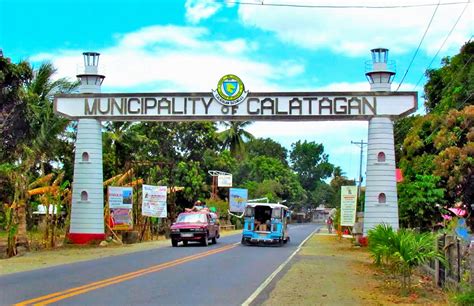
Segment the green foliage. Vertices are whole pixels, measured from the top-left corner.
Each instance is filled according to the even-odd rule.
[[[228,215],[229,205],[229,203],[223,200],[217,199],[206,199],[205,202],[207,207],[212,208],[210,207],[214,207],[216,208],[219,219],[227,219]]]
[[[200,167],[200,163],[191,161],[189,162],[179,162],[175,170],[174,176],[177,184],[184,187],[183,195],[185,199],[191,202],[195,199],[201,198],[205,197],[205,191],[207,188],[205,182],[205,175]]]
[[[234,121],[229,122],[223,122],[224,128],[226,129],[219,134],[219,138],[223,144],[223,148],[229,149],[233,157],[237,158],[238,160],[242,160],[245,156],[245,142],[254,138],[252,134],[246,131],[245,132],[245,128],[253,122],[247,121],[240,122]]]
[[[2,114],[2,123],[0,126],[0,156],[1,160],[13,161],[15,157],[15,152],[25,140],[29,138],[31,130],[28,123],[28,106],[24,98],[24,94],[23,90],[24,86],[30,82],[33,77],[33,71],[30,65],[26,62],[21,62],[17,64],[12,63],[9,58],[0,57],[0,114]]]
[[[264,156],[278,159],[285,165],[287,165],[287,150],[280,144],[269,138],[258,138],[250,140],[246,145],[247,153],[249,158],[253,158],[261,156]]]
[[[452,301],[456,304],[454,305],[463,306],[469,306],[474,305],[474,288],[470,287],[455,294],[452,298]]]
[[[369,251],[374,260],[375,265],[389,264],[392,253],[392,247],[394,244],[396,234],[393,230],[391,226],[384,224],[379,224],[373,229],[369,230],[368,234],[369,244]]]
[[[310,192],[311,200],[315,205],[316,206],[322,204],[323,204],[327,207],[338,207],[336,202],[335,201],[336,193],[337,195],[336,189],[329,185],[323,181],[324,182],[318,182],[314,190]],[[340,192],[339,190],[339,194],[340,196]]]
[[[436,205],[444,203],[444,199],[445,189],[437,187],[441,177],[430,175],[416,175],[415,179],[412,181],[408,178],[398,184],[398,188],[400,212],[400,220],[403,226],[408,227],[416,227],[424,229],[430,229],[435,223],[441,219],[441,215]]]
[[[290,155],[290,160],[292,165],[292,169],[297,173],[302,187],[306,190],[314,190],[317,183],[327,178],[332,174],[334,166],[328,161],[328,155],[324,153],[324,147],[322,144],[318,144],[314,142],[298,141],[292,145],[292,149]]]
[[[405,181],[400,188],[401,196],[400,210],[402,215],[403,225],[412,226],[428,226],[435,221],[432,216],[440,216],[431,207],[434,202],[446,202],[449,206],[459,201],[467,204],[474,202],[474,177],[471,172],[474,167],[474,133],[472,129],[474,122],[474,63],[472,59],[474,55],[474,42],[470,41],[463,46],[459,54],[450,58],[444,58],[442,68],[427,71],[428,81],[425,86],[425,106],[428,114],[424,116],[415,116],[398,120],[395,126],[395,136],[396,158],[404,175]],[[474,226],[474,214],[470,213],[468,224],[473,230]],[[410,225],[414,222],[413,213],[418,214],[422,219],[414,225]],[[428,176],[436,176],[440,179],[435,182],[426,178]],[[440,199],[440,190],[444,190],[444,199]],[[420,186],[424,192],[415,192]],[[434,193],[429,193],[430,188],[434,188]],[[428,201],[422,204],[424,196]],[[467,209],[471,212],[471,208],[468,204]]]
[[[381,224],[370,230],[368,235],[369,241],[369,251],[374,259],[374,263],[387,266],[401,277],[402,288],[402,292],[410,291],[411,287],[411,277],[415,268],[433,259],[437,259],[445,263],[444,256],[436,249],[435,242],[436,236],[431,233],[418,233],[411,230],[402,229],[397,232],[393,231],[392,227],[384,224]]]
[[[474,53],[474,42],[470,41],[462,47],[459,54],[451,58],[447,58],[443,59],[443,68],[427,70],[428,81],[425,86],[425,107],[428,112],[440,113],[444,113],[454,108],[460,110],[466,105],[472,105],[474,101],[474,61],[471,60]]]

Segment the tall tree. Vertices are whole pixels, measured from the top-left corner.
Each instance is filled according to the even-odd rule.
[[[16,172],[10,176],[15,186],[15,193],[12,199],[15,203],[18,223],[17,239],[20,244],[28,245],[26,230],[26,218],[27,192],[29,181],[34,178],[34,167],[38,165],[42,176],[52,171],[51,161],[59,161],[54,151],[60,141],[59,135],[64,131],[68,121],[55,115],[53,109],[52,96],[57,93],[71,92],[77,84],[69,82],[65,79],[52,80],[56,69],[49,63],[44,63],[32,74],[28,74],[23,80],[21,88],[17,88],[18,93],[14,97],[20,98],[16,102],[19,107],[13,107],[7,110],[7,118],[11,117],[16,118],[23,116],[27,119],[27,124],[24,128],[24,136],[16,140],[16,148],[10,156],[9,162],[13,163],[12,171]],[[27,63],[21,63],[16,66],[10,65],[10,71],[34,71]],[[2,134],[8,131],[8,126],[2,125]],[[2,150],[9,147],[10,143],[2,144]],[[9,75],[7,64],[7,69],[1,75]],[[15,87],[6,87],[6,93]],[[21,117],[20,121],[25,119]]]
[[[246,148],[248,156],[251,157],[262,156],[266,156],[279,159],[283,163],[287,166],[287,149],[277,142],[269,138],[256,138],[251,140],[246,144]]]
[[[466,209],[471,210],[470,204],[474,201],[474,178],[473,174],[474,164],[473,154],[474,142],[474,135],[472,127],[474,122],[474,42],[470,42],[462,47],[460,54],[443,60],[443,67],[431,70],[427,73],[429,79],[425,87],[425,104],[428,114],[404,120],[395,125],[395,135],[402,136],[397,140],[397,159],[404,175],[404,183],[399,185],[400,201],[400,211],[405,226],[428,226],[439,217],[440,213],[433,205],[446,201],[448,206],[460,201],[466,204]],[[420,220],[412,221],[410,215],[416,215]],[[469,224],[474,228],[474,219],[470,219]],[[423,190],[431,193],[420,194]]]
[[[324,147],[322,144],[318,144],[314,142],[298,141],[292,145],[292,149],[290,155],[290,159],[292,168],[297,174],[304,189],[309,190],[314,190],[318,182],[320,182],[328,177],[332,174],[334,166],[328,161],[328,155],[324,153]]]
[[[451,58],[448,57],[443,59],[443,66],[438,69],[432,69],[427,71],[428,81],[425,86],[425,107],[428,112],[444,113],[453,108],[459,110],[463,108],[467,105],[472,105],[474,101],[474,41],[470,41],[462,47],[459,54]]]
[[[250,121],[236,122],[238,121],[232,121],[228,122],[223,122],[226,129],[219,134],[220,138],[223,143],[223,147],[229,149],[232,155],[236,158],[240,160],[244,158],[245,152],[245,142],[250,140],[254,138],[252,134],[244,129],[253,123]]]
[[[2,161],[11,161],[15,159],[15,152],[23,141],[29,137],[30,130],[28,122],[28,108],[24,96],[23,87],[30,82],[33,75],[33,71],[27,62],[21,62],[17,64],[11,63],[10,59],[2,56],[0,59],[0,146],[0,157]]]

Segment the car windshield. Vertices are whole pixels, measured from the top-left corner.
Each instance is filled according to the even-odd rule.
[[[204,214],[182,214],[178,216],[177,222],[186,223],[206,223],[207,221],[206,215]]]

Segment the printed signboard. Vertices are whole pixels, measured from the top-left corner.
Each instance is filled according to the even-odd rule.
[[[118,187],[108,186],[108,196],[110,216],[110,225],[113,230],[129,230],[133,229],[133,217],[132,213],[133,201],[133,187]]]
[[[357,198],[357,186],[341,186],[341,226],[354,226],[356,218]]]
[[[233,212],[244,212],[245,208],[247,204],[248,196],[248,189],[230,188],[229,197],[229,201],[230,211]]]
[[[167,186],[159,186],[143,185],[142,194],[142,215],[146,216],[162,218],[167,218]]]
[[[170,94],[160,93],[138,94],[113,93],[109,94],[61,94],[56,96],[54,102],[55,112],[71,119],[86,118],[94,118],[113,121],[134,120],[178,121],[191,120],[299,120],[368,120],[377,115],[381,115],[395,118],[412,113],[417,110],[417,92],[390,92],[389,94],[381,92],[308,92],[294,93],[290,92],[258,93],[252,92],[247,95],[237,104],[228,103],[224,104],[211,93],[182,93]],[[234,88],[231,81],[227,87]]]
[[[232,175],[218,175],[218,187],[232,187]]]

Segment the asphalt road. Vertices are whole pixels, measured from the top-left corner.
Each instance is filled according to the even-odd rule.
[[[254,246],[244,246],[240,244],[241,234],[224,237],[218,240],[218,244],[206,247],[190,243],[186,248],[180,244],[178,248],[165,247],[123,255],[7,275],[0,278],[0,305],[18,304],[59,305],[241,305],[296,249],[301,242],[319,226],[315,224],[290,225],[291,241],[282,247]]]

